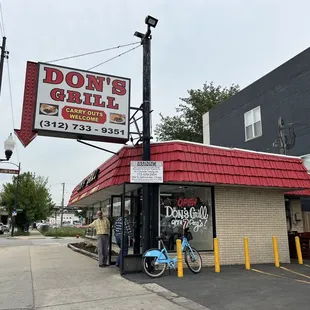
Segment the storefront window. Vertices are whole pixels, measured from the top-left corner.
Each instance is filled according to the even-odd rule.
[[[176,250],[175,244],[176,240],[182,235],[184,222],[188,221],[190,231],[193,236],[193,240],[190,241],[191,245],[198,250],[213,250],[213,230],[212,215],[211,192],[211,188],[207,187],[177,186],[179,185],[162,185],[160,188],[160,227],[161,235],[165,236],[165,244],[168,250]]]

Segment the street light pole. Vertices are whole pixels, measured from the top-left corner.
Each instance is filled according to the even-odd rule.
[[[11,234],[12,238],[14,236],[15,216],[14,214],[13,216],[13,210],[15,214],[17,209],[18,199],[18,195],[20,179],[20,175],[21,163],[17,164],[10,162],[9,161],[13,153],[14,148],[15,146],[15,142],[11,133],[8,138],[4,141],[5,157],[7,158],[3,159],[0,159],[0,162],[6,162],[15,166],[18,167],[18,173],[17,175],[15,195],[14,207],[12,211],[12,217],[11,215],[12,221],[11,226]],[[2,61],[3,61],[2,56],[5,46],[5,39],[2,47],[1,60]],[[0,66],[0,70],[4,69],[3,68],[3,66],[1,69],[1,63]],[[2,75],[2,71],[0,71],[0,75]],[[1,87],[1,79],[0,81],[0,89]]]
[[[62,194],[61,209],[61,218],[60,222],[61,220],[60,224],[61,228],[63,225],[63,220],[64,204],[64,199],[65,187],[65,183],[62,183]]]
[[[18,167],[17,182],[15,194],[14,211],[17,212],[16,209],[17,211],[18,195],[20,179],[20,172],[21,164],[19,163]],[[12,220],[11,237],[15,236],[14,235],[15,223],[15,215],[14,217],[12,213]]]
[[[141,39],[141,43],[143,47],[143,106],[143,134],[142,138],[143,144],[143,151],[142,160],[147,161],[151,160],[151,150],[150,146],[151,134],[151,124],[150,120],[151,102],[151,33],[151,27],[155,28],[157,24],[158,20],[150,16],[146,16],[145,22],[147,25],[147,30],[145,34],[139,32],[135,32],[135,36],[139,37]],[[151,205],[150,201],[151,185],[152,184],[144,183],[142,187],[142,197],[143,231],[143,253],[150,248],[151,242],[150,238],[151,234],[150,232],[151,226]]]

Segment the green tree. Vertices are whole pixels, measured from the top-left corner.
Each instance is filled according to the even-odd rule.
[[[22,229],[24,225],[30,224],[32,222],[45,219],[51,214],[55,205],[52,201],[51,195],[47,187],[48,179],[28,172],[20,175],[19,178],[19,185],[17,205],[17,209],[22,209],[24,210],[16,215],[16,226]],[[18,177],[14,175],[12,183],[4,183],[2,195],[2,204],[7,207],[10,215],[15,205],[15,197]]]
[[[194,89],[188,90],[189,97],[179,99],[183,102],[176,108],[177,116],[164,116],[160,113],[161,119],[161,123],[156,125],[155,132],[156,138],[158,141],[181,140],[203,143],[203,131],[202,116],[212,108],[226,100],[237,93],[240,89],[238,85],[233,84],[229,88],[220,86],[214,86],[213,82],[209,83],[205,82],[202,89]]]

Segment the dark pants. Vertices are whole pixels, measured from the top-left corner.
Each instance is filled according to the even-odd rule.
[[[109,239],[109,235],[107,234],[103,235],[101,234],[97,235],[98,249],[98,256],[99,266],[101,265],[105,265],[107,264],[108,254]]]
[[[123,255],[127,255],[128,253],[128,237],[125,236],[124,238],[124,242],[123,249],[121,249],[121,237],[116,237],[116,240],[118,247],[119,245],[120,251],[116,264],[118,266],[120,266],[120,262],[122,253],[123,250]]]

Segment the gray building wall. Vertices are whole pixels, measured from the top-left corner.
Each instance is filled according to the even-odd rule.
[[[296,140],[295,145],[292,149],[288,150],[288,154],[298,156],[310,153],[310,47],[304,51],[244,89],[228,100],[209,111],[209,126],[204,128],[204,132],[209,136],[203,139],[211,144],[221,146],[234,147],[266,152],[279,153],[279,148],[272,147],[278,135],[278,119],[281,115],[286,124],[291,123],[295,123]],[[245,137],[244,114],[257,106],[261,106],[262,136],[246,142]],[[285,134],[289,136],[288,129]]]

